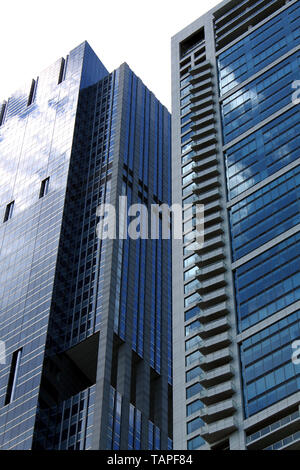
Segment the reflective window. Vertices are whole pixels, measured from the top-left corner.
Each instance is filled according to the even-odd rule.
[[[198,350],[186,357],[186,365],[187,367],[193,364],[198,361],[202,356],[202,355],[199,350]]]
[[[192,404],[187,405],[187,410],[186,412],[187,416],[191,416],[193,414],[197,412],[203,408],[204,408],[204,406],[202,402],[198,399],[191,403]]]
[[[242,88],[225,100],[222,104],[223,134],[225,145],[274,113],[292,102],[292,83],[299,78],[300,52],[297,52]]]
[[[181,152],[183,155],[186,151],[187,153],[190,149],[191,151],[192,146],[192,142],[189,142],[189,143],[182,147]]]
[[[188,114],[182,118],[181,119],[181,125],[183,125],[191,119],[192,113],[190,113]]]
[[[197,267],[193,267],[193,268],[189,270],[184,273],[184,280],[186,281],[194,277],[195,277],[196,273],[197,273],[198,269]]]
[[[261,321],[295,302],[300,300],[300,231],[296,235],[275,246],[271,249],[254,258],[237,269],[235,273],[236,300],[240,332]]]
[[[183,175],[187,173],[192,170],[193,166],[193,162],[190,162],[190,163],[182,168],[182,173]]]
[[[199,288],[200,284],[198,280],[196,278],[195,280],[191,282],[188,284],[186,284],[184,288],[185,294],[188,294],[192,292],[198,288]]]
[[[201,343],[201,340],[199,336],[196,336],[191,339],[185,342],[185,350],[188,351],[195,348],[195,347],[199,347]]]
[[[246,418],[300,390],[300,367],[294,364],[291,359],[293,352],[292,345],[293,341],[300,338],[300,310],[243,342],[241,348],[241,357],[244,387],[245,407]]]
[[[200,393],[203,388],[199,382],[196,383],[190,387],[189,386],[186,390],[186,398],[188,399],[197,394]]]
[[[189,140],[193,135],[194,134],[191,130],[190,132],[184,135],[181,139],[181,143],[183,144]]]
[[[185,307],[187,307],[191,305],[196,302],[201,300],[201,296],[197,293],[196,293],[191,296],[185,299]]]
[[[188,336],[194,333],[199,329],[200,329],[201,325],[201,324],[199,320],[195,320],[195,321],[191,323],[187,326],[185,328],[185,336]]]
[[[184,268],[186,268],[191,265],[196,263],[197,255],[193,255],[189,257],[190,258],[185,259],[184,264]]]
[[[190,434],[194,432],[200,428],[204,426],[204,423],[201,418],[195,418],[195,419],[187,423],[187,433]]]
[[[182,184],[183,186],[191,182],[193,179],[194,174],[192,173],[190,173],[190,174],[183,178],[182,179]]]
[[[200,308],[198,307],[194,307],[193,309],[189,310],[186,312],[185,313],[185,321],[188,321],[197,316],[200,314]]]
[[[189,105],[181,109],[181,114],[182,116],[191,111],[191,106],[189,103]]]
[[[197,366],[186,373],[186,381],[187,383],[197,378],[198,378],[203,375],[203,373],[200,367],[201,366]]]
[[[188,162],[190,162],[194,154],[194,152],[192,151],[190,152],[184,156],[182,158],[182,165],[184,165]]]
[[[299,190],[300,182],[300,165],[293,170],[288,172],[252,194],[231,208],[230,213],[230,217],[232,241],[233,259],[236,260],[266,243],[273,238],[286,231],[300,222],[300,194]]]
[[[229,193],[229,199],[232,199],[274,173],[278,171],[286,165],[299,158],[300,152],[300,107],[296,106],[273,121],[237,144],[231,147],[225,151],[225,156],[227,171],[227,181]]]
[[[243,39],[232,46],[219,56],[218,65],[220,80],[220,88],[221,94],[225,94],[233,88],[287,52],[298,44],[300,39],[300,28],[299,5],[294,5],[289,8],[278,15],[253,32],[249,34]]]
[[[196,450],[200,447],[205,444],[205,442],[203,438],[200,437],[202,436],[198,436],[188,441],[188,450]]]

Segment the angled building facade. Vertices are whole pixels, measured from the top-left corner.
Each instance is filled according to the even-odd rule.
[[[173,242],[173,311],[174,377],[174,449],[300,449],[300,366],[292,361],[294,340],[300,340],[300,264],[299,260],[300,224],[299,184],[300,158],[300,107],[295,90],[299,86],[300,44],[300,2],[280,0],[232,0],[223,2],[176,35],[172,41],[173,115],[172,119],[173,203],[205,204],[204,226],[205,240],[202,248],[189,246],[189,233],[184,229],[184,244]],[[185,219],[193,217],[189,211]]]
[[[147,206],[171,202],[171,139],[170,114],[125,63],[113,73],[108,72],[86,42],[71,51],[66,59],[60,59],[2,105],[0,122],[1,210],[0,238],[1,242],[1,283],[0,338],[5,346],[6,357],[0,362],[0,449],[166,449],[172,445],[171,298],[171,241],[139,239],[101,239],[97,236],[98,206],[104,202],[118,208],[119,196],[127,196],[128,204],[141,203]],[[131,222],[119,216],[116,223],[125,227]]]

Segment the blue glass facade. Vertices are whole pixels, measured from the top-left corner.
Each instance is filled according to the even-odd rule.
[[[291,170],[260,189],[233,206],[230,213],[233,259],[236,260],[242,257],[293,227],[300,223],[300,205],[299,196],[300,174],[300,165],[293,170]]]
[[[289,111],[281,115],[259,130],[229,148],[225,152],[226,163],[227,167],[228,189],[228,199],[233,199],[281,169],[299,158],[300,148],[300,111],[298,107],[294,107]]]
[[[299,31],[300,21],[298,5],[292,5],[291,7],[283,11],[270,20],[240,41],[239,41],[218,56],[218,65],[220,80],[220,92],[222,96],[227,93],[235,87],[295,47],[299,42]]]
[[[299,449],[299,410],[300,394],[299,367],[293,357],[293,342],[300,339],[298,316],[300,301],[300,265],[299,261],[300,207],[299,169],[300,165],[300,111],[299,98],[300,74],[300,0],[224,0],[172,37],[172,95],[173,203],[183,205],[184,213],[182,243],[173,242],[173,276],[174,424],[174,447],[191,450],[228,450]],[[202,205],[204,212],[201,229],[197,226],[196,204]],[[195,233],[203,235],[203,244],[193,243]],[[185,204],[193,207],[185,210]]]
[[[107,73],[101,63],[95,65],[94,73],[87,77],[82,70],[83,62],[92,64],[95,58],[87,45],[83,44],[71,52],[67,61],[58,61],[52,66],[45,70],[35,82],[34,95],[29,103],[29,86],[15,93],[7,102],[0,132],[1,175],[1,212],[3,217],[7,204],[14,200],[14,211],[11,219],[3,223],[0,229],[1,245],[1,318],[0,337],[6,344],[8,357],[6,366],[1,370],[0,401],[0,447],[6,449],[13,448],[26,449],[31,447],[36,415],[36,409],[39,392],[55,276],[56,261],[59,244],[65,197],[79,93],[85,82],[87,86],[100,79]],[[6,394],[13,353],[22,347],[22,354],[13,402]],[[39,199],[41,181],[50,176],[49,193],[44,197]],[[59,79],[62,68],[63,74],[60,84]]]
[[[257,124],[291,103],[292,97],[292,83],[298,79],[298,73],[300,61],[300,54],[297,52],[273,67],[262,75],[240,89],[224,100],[222,106],[224,143],[227,144],[231,141],[247,131]]]
[[[95,404],[95,385],[61,403],[56,407],[48,409],[41,409],[39,416],[39,438],[40,446],[47,450],[90,450],[92,446],[93,421]]]
[[[4,449],[147,449],[153,440],[153,448],[168,448],[173,429],[168,425],[172,380],[171,347],[171,253],[169,240],[100,240],[96,231],[99,219],[97,209],[101,203],[110,203],[117,207],[119,196],[128,196],[128,203],[143,203],[148,207],[154,203],[169,203],[171,190],[170,117],[168,112],[125,64],[110,75],[87,43],[83,43],[66,58],[58,61],[28,87],[14,95],[2,109],[0,133],[1,171],[4,178],[0,196],[3,222],[0,228],[1,246],[1,282],[0,339],[6,342],[8,359],[4,367],[0,366],[0,447]],[[149,421],[159,430],[160,437],[151,438]],[[160,416],[160,405],[166,409],[165,416]],[[11,376],[16,384],[12,392]]]
[[[300,300],[300,266],[299,262],[300,250],[300,232],[295,235],[276,245],[271,249],[264,252],[259,256],[244,264],[240,267],[236,269],[235,276],[237,308],[239,319],[240,330],[244,330],[265,319],[294,303]]]
[[[238,332],[247,334],[248,339],[241,340],[240,349],[244,402],[244,415],[248,418],[300,391],[299,368],[292,363],[292,342],[300,337],[297,303],[300,298],[299,234],[300,212],[299,164],[300,150],[299,106],[293,101],[294,81],[298,79],[299,72],[300,14],[299,2],[292,2],[236,42],[218,55],[219,84],[221,97],[221,111],[228,197],[232,255],[234,266],[234,281]]]
[[[292,352],[291,342],[300,338],[300,315],[298,311],[257,334],[253,336],[248,340],[244,341],[241,347],[241,352],[244,388],[245,410],[246,418],[298,391],[300,387],[300,371],[299,366],[294,365],[291,360]]]

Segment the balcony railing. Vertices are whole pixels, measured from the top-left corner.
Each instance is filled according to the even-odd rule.
[[[270,433],[277,430],[282,427],[300,418],[300,411],[298,410],[290,415],[281,419],[281,420],[275,422],[254,433],[247,437],[247,444],[249,444],[255,441],[260,439]]]
[[[300,441],[300,431],[297,431],[296,433],[281,440],[264,449],[265,450],[279,450],[283,448],[285,448],[291,445],[296,442]]]

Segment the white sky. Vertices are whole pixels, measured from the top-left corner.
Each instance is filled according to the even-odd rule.
[[[86,39],[110,72],[123,62],[127,62],[133,70],[156,95],[161,102],[170,108],[171,85],[170,80],[170,40],[172,36],[220,2],[220,0],[74,0],[1,0],[1,39],[0,54],[1,62],[0,85],[0,101],[7,98],[26,81],[37,76],[42,70],[67,53]]]

